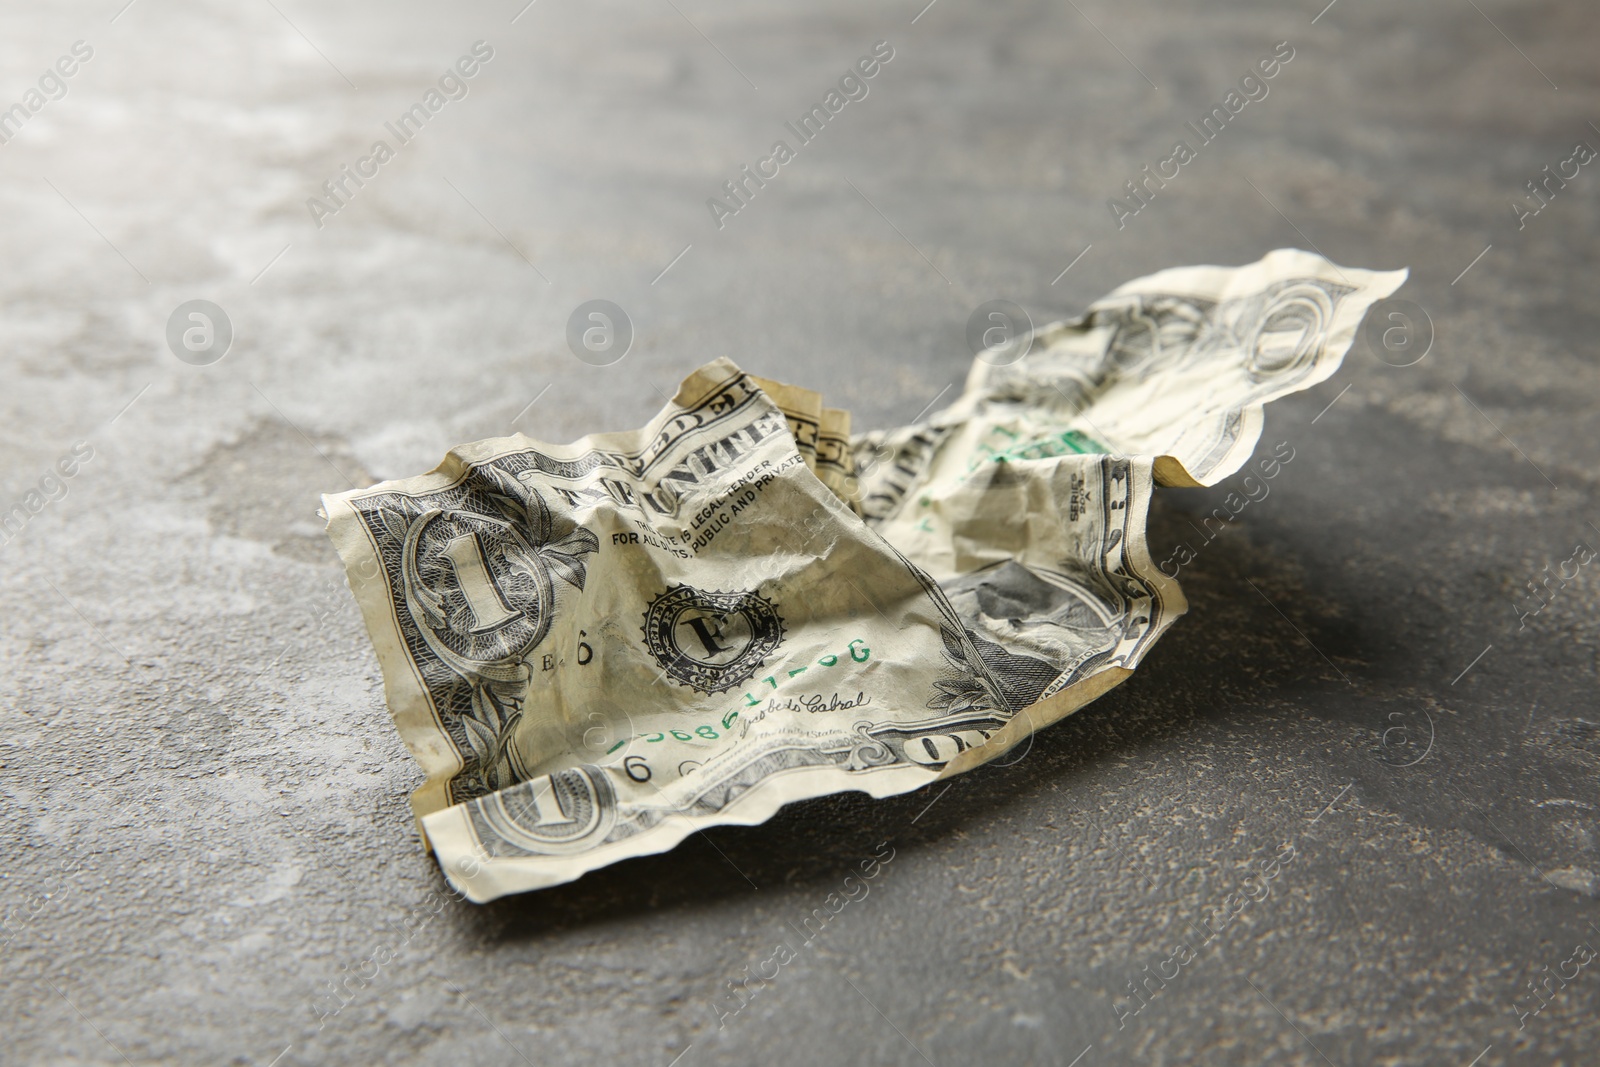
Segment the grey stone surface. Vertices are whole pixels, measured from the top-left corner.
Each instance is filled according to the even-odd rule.
[[[1539,1003],[1527,989],[1600,934],[1596,567],[1585,567],[1519,630],[1525,583],[1600,538],[1596,267],[1600,172],[1588,165],[1519,231],[1510,199],[1581,140],[1600,147],[1599,22],[1590,3],[1349,0],[1301,3],[989,3],[645,4],[185,3],[8,5],[0,17],[0,107],[10,107],[79,38],[95,53],[0,151],[3,506],[21,501],[80,440],[94,453],[0,549],[1,1061],[20,1064],[679,1063],[1584,1064],[1600,1058],[1600,975],[1593,964]],[[1120,282],[1168,265],[1248,262],[1274,246],[1312,246],[1345,265],[1414,269],[1404,295],[1426,308],[1438,335],[1422,363],[1396,369],[1358,346],[1337,378],[1269,410],[1265,439],[1296,450],[1271,492],[1204,545],[1194,528],[1230,489],[1162,493],[1151,522],[1158,560],[1187,540],[1199,557],[1181,572],[1192,609],[1129,683],[1043,735],[1018,760],[897,801],[830,798],[548,891],[479,907],[453,902],[415,836],[405,798],[419,778],[387,721],[376,662],[315,514],[317,492],[427,470],[451,444],[519,429],[550,440],[640,424],[684,372],[713,355],[823,390],[870,428],[909,420],[964,372],[966,315],[985,299],[1015,299],[1039,321],[1072,314]],[[896,50],[869,90],[719,230],[704,203],[881,38]],[[1295,57],[1227,129],[1119,231],[1105,203],[1281,39]],[[320,229],[305,204],[479,38],[495,49],[482,71]],[[566,316],[591,297],[621,303],[638,331],[626,360],[594,369],[565,350]],[[192,367],[166,349],[167,316],[192,298],[223,306],[235,332],[225,359]],[[895,856],[871,890],[802,946],[796,928],[881,841]],[[1196,929],[1289,844],[1294,860],[1205,948]],[[1116,1006],[1187,937],[1198,954],[1135,1016]],[[788,939],[799,953],[737,1016],[728,989]],[[355,996],[322,1023],[312,1005],[352,973]]]

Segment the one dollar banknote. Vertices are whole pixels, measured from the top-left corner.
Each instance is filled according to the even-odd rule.
[[[664,851],[706,826],[762,823],[788,802],[851,789],[881,797],[907,792],[990,760],[1123,680],[1186,607],[1179,585],[1151,564],[1144,528],[1155,484],[1212,484],[1247,461],[1260,435],[1262,404],[1333,374],[1368,306],[1398,288],[1405,275],[1341,268],[1309,252],[1279,251],[1246,268],[1185,268],[1130,282],[1078,320],[1039,329],[1010,363],[979,357],[960,400],[915,426],[849,438],[849,416],[811,391],[755,378],[724,358],[699,368],[647,427],[555,445],[518,435],[457,447],[433,473],[323,498],[329,527],[378,654],[393,720],[425,775],[412,804],[449,881],[476,902],[561,883],[621,859]]]

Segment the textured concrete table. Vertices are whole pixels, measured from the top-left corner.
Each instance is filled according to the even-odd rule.
[[[1,21],[0,172],[5,544],[0,588],[1,1060],[7,1063],[482,1064],[1008,1063],[1581,1064],[1600,1057],[1600,972],[1574,946],[1600,943],[1597,569],[1574,546],[1600,546],[1596,267],[1600,174],[1573,145],[1600,145],[1600,18],[1581,2],[1251,3],[827,3],[785,13],[759,3],[195,3],[101,1],[8,8]],[[1157,559],[1188,542],[1190,611],[1129,683],[1043,735],[1019,759],[892,802],[833,797],[542,893],[480,907],[449,901],[405,804],[418,775],[387,720],[375,659],[315,515],[317,492],[428,469],[451,444],[521,429],[548,440],[641,424],[685,371],[712,356],[823,389],[870,428],[910,420],[964,373],[966,316],[985,299],[1015,299],[1039,321],[1072,314],[1120,282],[1168,265],[1246,262],[1293,244],[1353,266],[1414,269],[1406,290],[1433,323],[1400,355],[1357,345],[1337,378],[1269,410],[1265,440],[1295,449],[1272,491],[1208,540],[1194,529],[1229,489],[1162,493],[1151,522]],[[734,214],[706,207],[880,40],[894,51],[870,85]],[[1282,41],[1293,59],[1134,214],[1107,208]],[[566,317],[593,296],[623,305],[637,333],[627,359],[597,370],[568,353]],[[179,361],[165,338],[175,308],[200,298],[222,307],[233,332],[227,356]],[[796,931],[864,857],[893,851],[880,879],[806,941]],[[798,954],[735,1015],[740,986],[786,938]],[[439,79],[481,40],[471,77]]]

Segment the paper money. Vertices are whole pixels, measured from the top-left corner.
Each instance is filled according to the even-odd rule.
[[[1281,251],[1250,267],[1174,270],[1122,287],[1076,323],[1045,327],[1019,362],[997,367],[979,358],[962,399],[919,426],[847,440],[848,418],[810,391],[753,378],[725,359],[702,366],[644,429],[553,445],[519,435],[457,447],[433,473],[324,499],[330,529],[380,658],[390,712],[426,777],[412,804],[449,881],[473,901],[561,883],[620,859],[664,851],[705,826],[762,823],[787,802],[850,789],[881,797],[910,791],[993,758],[1120,682],[1186,606],[1177,584],[1152,565],[1143,532],[1154,482],[1216,481],[1247,460],[1260,429],[1260,404],[1332,374],[1368,304],[1396,288],[1404,275],[1342,270],[1315,255]]]
[[[862,509],[872,521],[900,514],[910,487],[927,478],[957,478],[959,471],[932,472],[936,454],[970,465],[1086,452],[1149,457],[1163,486],[1212,485],[1241,468],[1256,447],[1265,403],[1323,381],[1337,369],[1369,306],[1398,289],[1407,271],[1376,272],[1340,267],[1318,255],[1285,248],[1241,269],[1205,266],[1170,269],[1126,284],[1092,305],[1081,319],[1036,330],[1023,358],[1005,365],[977,358],[960,401],[914,426],[863,435],[855,441],[856,465],[872,473],[861,475]]]

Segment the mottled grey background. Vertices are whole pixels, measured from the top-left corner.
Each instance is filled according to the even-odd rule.
[[[880,3],[536,2],[483,3],[97,2],[6,5],[0,16],[0,108],[80,38],[95,54],[0,152],[1,506],[17,503],[81,440],[94,455],[0,552],[0,915],[0,1061],[27,1064],[752,1064],[1583,1064],[1600,1056],[1600,964],[1536,1000],[1528,989],[1600,935],[1596,566],[1586,567],[1519,631],[1524,584],[1600,538],[1596,267],[1600,168],[1587,166],[1519,233],[1510,199],[1581,140],[1600,147],[1600,17],[1587,2],[1480,0],[1245,2]],[[318,492],[429,469],[451,444],[521,429],[549,440],[641,424],[685,371],[714,356],[822,389],[869,428],[909,420],[964,373],[966,315],[986,299],[1014,299],[1042,323],[1165,265],[1250,262],[1274,246],[1314,246],[1343,265],[1413,269],[1406,289],[1438,331],[1426,360],[1399,370],[1358,345],[1336,378],[1269,410],[1264,444],[1291,442],[1293,463],[1181,576],[1192,609],[1128,684],[1038,738],[1021,760],[886,803],[833,797],[533,896],[429,913],[445,885],[416,840],[405,798],[419,779],[386,717],[376,661],[315,513]],[[1225,133],[1119,232],[1105,202],[1280,39],[1296,56]],[[881,38],[896,57],[822,135],[719,232],[704,203]],[[496,50],[479,77],[320,231],[304,204],[479,38]],[[714,1005],[884,840],[895,859],[743,1012],[719,1025]],[[1116,1003],[1286,843],[1296,857],[1216,941],[1119,1030]],[[591,297],[622,304],[638,332],[627,359],[597,370],[566,351],[566,316]],[[192,298],[225,307],[236,337],[220,363],[191,367],[165,349],[167,316]],[[1151,520],[1158,560],[1182,540],[1228,488],[1161,493]],[[371,979],[320,1031],[310,1004],[352,971]]]

